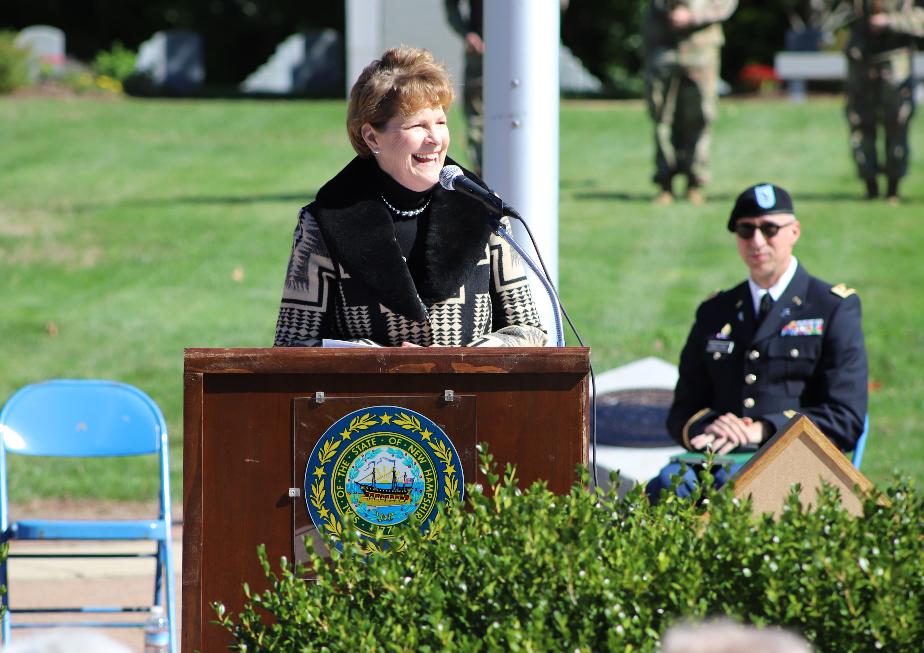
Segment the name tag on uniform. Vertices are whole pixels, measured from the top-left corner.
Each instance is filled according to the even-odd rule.
[[[719,353],[727,355],[732,353],[734,347],[735,341],[719,339],[710,339],[707,341],[706,352],[709,353]]]
[[[824,325],[824,318],[816,318],[814,319],[794,320],[785,325],[780,332],[780,336],[818,336],[823,335]]]

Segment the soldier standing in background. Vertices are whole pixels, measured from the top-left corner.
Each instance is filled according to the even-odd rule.
[[[912,70],[915,37],[924,35],[924,9],[920,0],[853,0],[853,23],[847,48],[848,72],[846,86],[846,113],[850,130],[850,144],[859,175],[865,182],[867,197],[873,199],[879,197],[878,174],[884,172],[887,179],[887,200],[897,204],[899,181],[906,174],[909,154],[908,127],[914,108],[914,78]],[[880,167],[876,146],[877,127],[880,120],[885,128],[885,163]]]
[[[466,120],[467,152],[471,169],[478,175],[482,176],[483,106],[483,58],[484,52],[483,29],[483,0],[470,0],[461,3],[457,0],[445,0],[445,7],[449,25],[464,39],[465,47],[463,106]],[[463,4],[468,7],[459,6]]]
[[[687,200],[700,205],[705,199],[701,189],[708,181],[710,126],[717,109],[721,46],[725,42],[721,24],[737,8],[737,0],[650,0],[643,23],[643,45],[645,57],[646,96],[649,112],[655,122],[656,168],[653,180],[661,189],[655,200],[655,204],[670,204],[673,200],[673,176],[680,174],[687,175]]]

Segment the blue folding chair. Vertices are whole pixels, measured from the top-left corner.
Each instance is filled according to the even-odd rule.
[[[169,628],[170,652],[177,652],[175,596],[171,539],[171,506],[169,486],[168,439],[164,418],[158,406],[147,394],[130,385],[103,380],[53,380],[24,386],[10,398],[0,413],[0,541],[23,540],[139,540],[156,542],[156,550],[149,553],[46,553],[13,555],[9,557],[76,558],[116,558],[147,557],[156,558],[153,605],[165,605]],[[80,457],[110,457],[154,454],[158,456],[160,481],[159,513],[156,518],[124,520],[60,520],[24,519],[10,522],[6,453],[37,456]],[[150,607],[98,606],[39,608],[10,608],[7,560],[0,563],[0,582],[8,588],[1,601],[6,610],[2,618],[3,643],[10,642],[11,628],[82,627],[144,627]],[[144,613],[141,621],[122,621],[31,623],[13,623],[13,616],[23,613],[121,613]]]
[[[852,465],[858,470],[860,470],[861,465],[864,454],[869,431],[869,417],[868,413],[865,417],[863,431],[859,437],[852,455]]]

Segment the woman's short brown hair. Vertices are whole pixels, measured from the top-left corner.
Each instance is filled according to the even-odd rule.
[[[448,112],[454,95],[449,76],[445,67],[427,50],[403,46],[387,50],[379,59],[370,63],[363,71],[351,89],[347,118],[347,129],[352,146],[359,156],[368,158],[372,154],[362,135],[362,126],[367,122],[380,131],[390,119],[397,115],[408,116],[422,109],[439,106]]]

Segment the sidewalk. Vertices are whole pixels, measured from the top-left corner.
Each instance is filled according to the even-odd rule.
[[[9,564],[9,600],[12,608],[84,605],[146,607],[152,603],[155,559],[143,557],[119,559],[67,558],[58,560],[48,559],[12,559]],[[77,553],[95,551],[134,552],[154,552],[154,542],[92,542],[86,543],[13,541],[10,548],[11,553],[58,552]],[[14,623],[38,623],[58,620],[71,622],[84,621],[143,621],[147,616],[141,612],[120,615],[66,613],[53,615],[14,615]],[[173,545],[178,637],[180,636],[182,546],[182,526],[173,525]],[[141,629],[121,627],[94,630],[136,651],[143,652],[143,634]],[[13,642],[50,631],[44,629],[14,629],[12,635]]]

